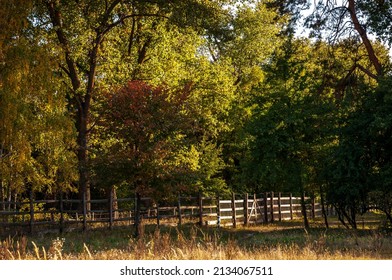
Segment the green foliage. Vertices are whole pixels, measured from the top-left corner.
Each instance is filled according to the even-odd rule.
[[[308,191],[326,195],[327,200],[339,209],[342,221],[347,220],[355,228],[355,214],[367,210],[365,206],[370,204],[391,217],[390,190],[392,179],[391,154],[391,80],[388,74],[392,69],[388,51],[380,42],[367,40],[365,33],[371,31],[381,40],[390,43],[390,3],[386,1],[345,1],[351,5],[340,10],[336,1],[321,1],[307,23],[324,35],[332,27],[334,36],[332,41],[295,39],[292,34],[301,8],[307,5],[306,1],[236,1],[226,0],[86,1],[1,1],[0,23],[0,200],[10,199],[20,196],[29,188],[47,193],[77,189],[87,193],[90,181],[99,193],[112,189],[127,193],[135,191],[148,195],[169,197],[182,193],[224,194],[229,191]],[[357,34],[346,31],[348,15],[354,23],[355,17],[368,28],[362,32],[363,24],[350,26]]]
[[[365,0],[363,1],[357,1],[358,8],[360,9],[363,15],[367,17],[367,26],[372,30],[374,34],[377,34],[377,37],[390,45],[392,44],[391,30],[392,28],[392,17],[391,19],[392,11],[392,3],[389,1],[375,1]]]
[[[352,227],[356,227],[355,214],[362,213],[370,208],[375,208],[384,211],[386,215],[390,217],[391,210],[389,206],[390,186],[390,164],[391,156],[389,152],[390,148],[391,131],[390,114],[391,110],[390,97],[390,78],[386,78],[375,90],[361,90],[361,96],[357,96],[357,101],[354,106],[346,106],[347,113],[341,116],[338,129],[339,139],[338,145],[331,152],[325,165],[325,176],[328,184],[327,199],[337,207]]]
[[[61,91],[61,87],[56,83],[55,76],[52,70],[53,65],[50,61],[51,54],[39,44],[36,38],[25,38],[22,29],[29,25],[21,18],[22,26],[10,26],[9,34],[16,35],[4,41],[2,61],[0,68],[1,77],[0,86],[0,163],[1,199],[5,199],[3,194],[8,193],[10,199],[12,195],[23,193],[27,186],[50,193],[60,189],[72,189],[72,183],[77,179],[75,167],[75,158],[72,150],[74,146],[73,127],[66,110],[65,98]]]
[[[171,92],[164,88],[152,87],[140,81],[132,81],[126,86],[114,93],[108,95],[101,113],[102,119],[99,131],[101,137],[97,148],[96,168],[97,180],[104,185],[120,185],[126,182],[131,188],[144,195],[162,196],[182,192],[212,191],[223,188],[225,185],[223,181],[213,176],[220,170],[219,150],[212,144],[203,142],[198,145],[192,135],[192,124],[193,120],[189,114],[188,103],[190,92],[190,87]]]
[[[281,53],[277,53],[274,61],[268,67],[267,83],[254,90],[252,117],[247,124],[247,131],[250,136],[249,152],[242,162],[243,173],[242,181],[255,191],[266,191],[270,190],[279,191],[301,192],[305,190],[314,191],[310,187],[315,184],[321,165],[320,160],[323,156],[327,147],[332,140],[328,133],[332,124],[332,107],[329,91],[321,92],[316,91],[322,82],[323,75],[317,63],[320,58],[320,49],[318,45],[313,45],[306,41],[288,41]]]

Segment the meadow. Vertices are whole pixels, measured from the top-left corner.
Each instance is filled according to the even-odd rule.
[[[198,227],[193,224],[185,224],[180,227],[172,225],[163,225],[159,226],[146,224],[143,227],[143,237],[133,238],[133,226],[121,226],[110,230],[103,228],[97,228],[84,232],[68,232],[61,235],[55,233],[39,234],[31,236],[11,236],[1,239],[0,248],[0,259],[49,260],[141,260],[204,260],[208,259],[219,260],[246,259],[299,260],[355,260],[392,259],[392,234],[382,223],[377,215],[368,215],[355,231],[344,228],[335,220],[330,220],[330,228],[326,229],[321,220],[311,220],[311,228],[308,232],[303,229],[301,221],[291,221],[277,222],[272,224],[233,228]]]

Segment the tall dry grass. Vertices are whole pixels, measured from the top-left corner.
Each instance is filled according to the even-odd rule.
[[[288,260],[308,260],[327,259],[331,260],[352,259],[384,259],[392,258],[392,236],[375,231],[357,232],[342,231],[338,230],[331,233],[320,230],[308,233],[300,229],[293,229],[289,230],[267,227],[246,228],[234,230],[223,230],[199,228],[194,226],[179,229],[175,227],[168,228],[155,228],[146,230],[143,238],[133,238],[129,229],[114,231],[95,231],[79,234],[64,234],[61,238],[50,235],[38,238],[30,237],[5,238],[0,244],[0,259],[66,260],[87,260],[91,259],[100,260],[201,260],[265,259]]]

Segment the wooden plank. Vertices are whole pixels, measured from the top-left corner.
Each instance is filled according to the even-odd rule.
[[[228,220],[234,218],[231,216],[221,216],[221,218],[220,216],[221,220]]]
[[[232,211],[233,223],[233,227],[236,228],[236,214],[235,199],[235,194],[233,191],[232,196]]]
[[[182,210],[181,205],[181,198],[179,195],[177,200],[178,216],[178,225],[181,226],[182,224],[182,215],[181,208]]]
[[[282,210],[281,213],[282,215],[286,214],[290,214],[293,212],[289,210]]]
[[[63,200],[63,193],[64,192],[60,191],[59,203],[60,217],[59,226],[59,230],[60,234],[63,233],[64,229],[64,217]]]
[[[312,218],[315,218],[315,199],[314,195],[312,195],[311,200],[311,210]]]
[[[113,187],[110,191],[109,198],[109,229],[112,230],[113,226]]]
[[[106,210],[97,209],[95,210],[91,210],[90,213],[95,214],[96,214],[99,213],[97,214],[102,213],[108,213],[108,211]]]
[[[218,207],[215,205],[203,205],[203,209],[213,209]]]
[[[199,201],[198,199],[199,203],[199,225],[202,226],[203,226],[203,201],[201,193],[199,193]]]
[[[34,228],[34,201],[33,192],[31,189],[29,193],[30,195],[29,199],[30,207],[30,217],[29,226],[30,234],[33,234]]]
[[[90,203],[108,203],[108,199],[95,199],[91,200],[88,200],[85,202]]]
[[[249,203],[248,198],[248,193],[245,194],[244,205],[244,225],[247,226],[248,224],[248,209],[249,211],[248,206],[249,206],[248,203]]]
[[[160,218],[161,220],[160,212],[160,208],[158,203],[156,203],[156,218],[158,228],[160,225]],[[177,215],[173,215],[176,216],[177,218]]]
[[[264,204],[264,223],[267,224],[268,224],[268,208],[267,210],[268,204],[267,200],[268,198],[268,194],[266,191],[264,194],[263,206]]]
[[[127,202],[134,201],[134,198],[119,198],[115,200],[118,202]]]
[[[232,212],[232,208],[222,208],[221,207],[220,212]]]
[[[194,200],[198,199],[198,197],[188,196],[181,196],[181,199],[188,200],[186,199],[190,200]]]
[[[230,204],[233,202],[230,200],[220,200],[220,203],[223,204]]]
[[[216,213],[205,213],[204,216],[207,217],[216,217],[219,215]]]
[[[279,223],[282,219],[281,200],[281,192],[279,192],[278,195],[278,217]]]
[[[52,203],[56,203],[59,201],[57,200],[35,200],[34,203],[36,204],[40,203],[40,204],[44,203],[48,204]]]
[[[86,194],[84,191],[83,196],[82,202],[83,214],[83,231],[86,231],[87,229],[87,207],[86,198]]]
[[[182,201],[176,206],[159,207],[159,213],[157,208],[142,208],[143,213],[146,211],[158,212],[153,215],[143,216],[150,220],[157,219],[155,223],[159,224],[164,219],[169,218],[194,217],[199,217],[199,223],[209,217],[212,219],[216,217],[216,224],[220,225],[220,220],[225,221],[231,219],[235,227],[238,221],[243,221],[246,226],[255,219],[257,223],[260,219],[256,216],[260,211],[264,213],[264,221],[268,223],[273,218],[279,217],[279,220],[285,220],[300,216],[301,212],[301,206],[299,198],[293,197],[290,193],[290,197],[284,197],[281,193],[276,197],[269,193],[264,196],[267,199],[262,199],[255,196],[251,199],[246,193],[244,199],[240,199],[222,200],[218,198],[205,197],[201,196],[202,199],[210,200],[212,201],[204,201],[196,205],[181,205]],[[26,222],[19,223],[33,230],[38,223],[44,225],[49,224],[58,226],[60,233],[70,223],[77,223],[84,226],[91,223],[108,223],[109,228],[114,227],[114,222],[125,221],[133,221],[131,210],[126,208],[118,209],[118,213],[122,216],[115,220],[111,206],[115,198],[101,199],[93,199],[88,202],[95,203],[109,203],[104,209],[94,209],[87,214],[92,214],[94,221],[88,217],[78,220],[82,216],[77,210],[73,210],[68,207],[75,207],[69,203],[87,203],[87,201],[79,200],[66,200],[60,195],[59,199],[43,200],[33,201],[33,208],[30,199],[23,203],[16,202],[9,202],[10,205],[28,205],[26,212],[10,211],[0,211],[0,215],[4,217],[22,217],[33,217],[33,219],[26,218]],[[314,201],[312,209],[307,211],[314,217],[318,217],[322,211],[319,202]],[[53,208],[52,203],[56,203],[57,209],[45,211],[35,211],[37,203],[45,203],[49,204],[43,206]],[[115,201],[131,202],[134,198],[120,198]],[[54,222],[54,217],[58,213],[60,217],[60,221]],[[258,203],[262,204],[267,203],[267,206],[252,206]],[[3,223],[11,226],[17,225],[16,221],[13,223]],[[207,203],[217,203],[213,205],[203,205]],[[76,220],[68,217],[76,215]],[[187,213],[194,210],[195,215]],[[188,202],[196,204],[197,200]],[[143,198],[144,202],[151,198]],[[210,224],[211,220],[206,223]]]
[[[220,199],[218,194],[217,199],[217,226],[220,227],[221,223],[221,214],[220,203]]]
[[[274,192],[271,192],[270,201],[270,207],[271,221],[273,224],[274,220],[274,204],[273,200],[274,196]]]

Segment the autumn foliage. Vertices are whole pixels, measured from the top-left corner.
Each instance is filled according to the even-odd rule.
[[[101,159],[106,163],[104,169],[119,176],[110,176],[112,183],[125,182],[132,185],[137,191],[150,194],[158,189],[162,190],[169,186],[178,185],[176,178],[181,173],[187,172],[186,167],[179,162],[178,156],[187,140],[187,132],[191,127],[191,120],[187,106],[187,101],[190,91],[190,86],[185,87],[180,90],[171,92],[164,87],[153,87],[142,81],[130,81],[123,87],[105,95],[106,101],[102,111],[102,119],[101,123],[107,143],[107,154]]]

